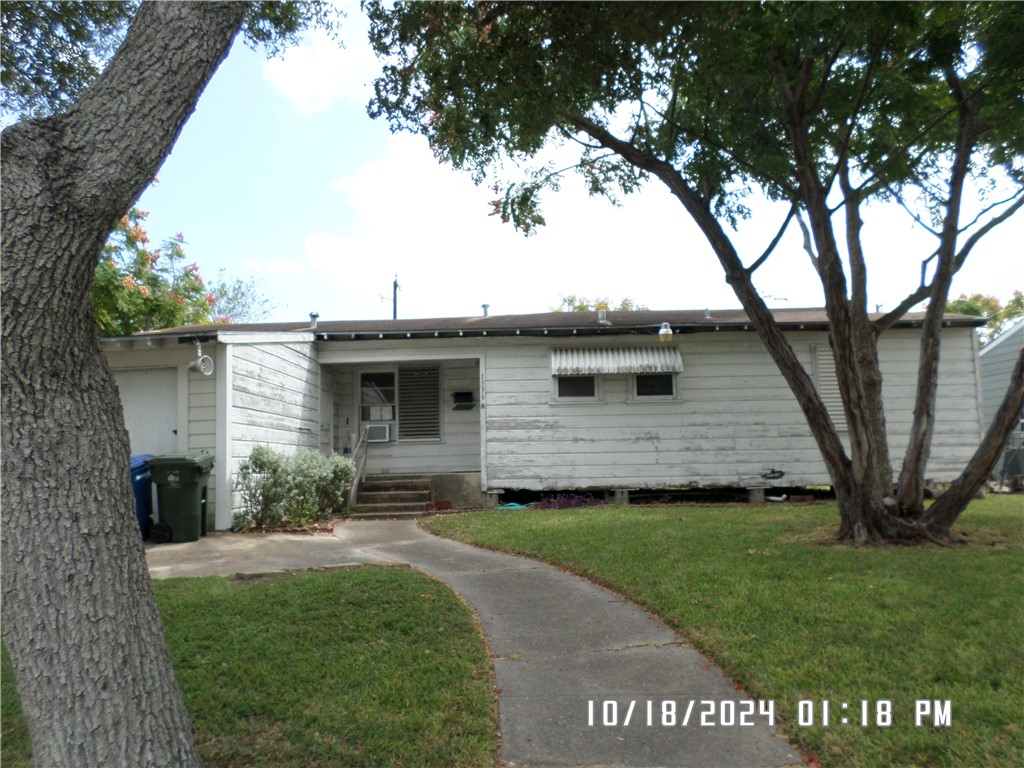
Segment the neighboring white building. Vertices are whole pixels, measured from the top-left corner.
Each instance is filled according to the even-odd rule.
[[[1024,318],[1022,318],[980,350],[979,357],[982,383],[983,427],[987,429],[1006,393],[1012,372],[1021,348],[1024,344]]]
[[[1024,317],[993,340],[980,351],[979,358],[982,386],[983,419],[982,426],[987,429],[1006,393],[1014,366],[1024,342]],[[1007,448],[1011,449],[1010,460],[1005,468],[1002,459],[994,469],[995,478],[1009,482],[1010,478],[1024,473],[1024,459],[1020,454],[1024,429],[1024,413],[1022,413],[1020,422],[1008,441]]]
[[[619,490],[700,487],[796,487],[829,484],[829,478],[797,402],[742,311],[575,312],[440,319],[192,326],[103,341],[120,388],[134,454],[206,449],[217,453],[211,485],[216,529],[231,527],[233,473],[255,444],[349,453],[366,425],[371,427],[367,473],[456,475],[477,492],[464,502],[479,505],[503,490]],[[981,436],[980,383],[973,318],[952,317],[943,331],[937,423],[927,475],[940,482],[952,480],[970,457]],[[879,346],[888,427],[894,455],[901,455],[908,438],[914,401],[921,316],[914,315],[883,334]],[[777,310],[775,315],[844,431],[823,310]],[[211,377],[189,369],[198,342],[216,364]],[[670,344],[659,343],[658,332],[664,322],[674,331]]]

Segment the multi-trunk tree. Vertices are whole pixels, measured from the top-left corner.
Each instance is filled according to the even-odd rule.
[[[524,161],[555,141],[579,145],[578,171],[594,194],[628,192],[651,179],[664,185],[706,237],[736,295],[798,401],[823,457],[839,502],[841,537],[857,542],[947,540],[951,526],[988,472],[1024,401],[1024,355],[995,423],[962,476],[928,510],[923,501],[925,470],[934,426],[941,326],[951,280],[980,238],[1024,205],[1024,53],[1024,14],[1011,4],[795,3],[421,3],[388,5],[369,3],[372,43],[385,62],[369,111],[399,129],[425,134],[439,159],[472,171],[480,182],[508,156]],[[816,389],[755,286],[756,270],[768,259],[788,226],[800,227],[811,267],[820,278],[850,442],[845,448]],[[901,202],[935,237],[935,251],[920,255],[922,279],[898,306],[884,314],[869,314],[867,261],[861,236],[863,208],[878,199]],[[927,303],[921,334],[918,383],[911,435],[900,466],[894,471],[884,417],[878,337],[922,301]],[[788,209],[769,248],[755,254],[736,240],[730,226],[749,215],[743,199],[753,189]],[[555,174],[545,167],[507,190],[496,211],[527,233],[544,223],[538,199]],[[986,192],[980,215],[964,213],[965,195],[972,184]]]
[[[10,653],[38,766],[188,766],[199,764],[190,721],[177,687],[152,593],[129,484],[129,446],[117,391],[103,355],[89,299],[91,283],[107,237],[153,178],[241,27],[256,40],[288,40],[322,11],[315,3],[64,3],[3,3],[3,88],[23,107],[34,109],[44,102],[56,113],[20,121],[2,132],[2,363],[0,390],[2,413],[3,636]],[[93,73],[67,75],[76,62],[95,62],[107,38],[129,16],[133,24],[99,77],[86,88]],[[85,56],[68,51],[84,44]],[[48,91],[36,99],[33,87]]]

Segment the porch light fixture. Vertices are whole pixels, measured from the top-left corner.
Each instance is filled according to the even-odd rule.
[[[661,324],[658,334],[660,343],[670,343],[672,340],[673,332],[669,323],[665,322]]]
[[[214,367],[213,360],[208,356],[203,355],[200,341],[196,340],[195,343],[197,358],[188,364],[189,371],[195,371],[207,376],[213,375]]]

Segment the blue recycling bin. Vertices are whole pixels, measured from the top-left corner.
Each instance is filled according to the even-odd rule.
[[[143,541],[149,538],[153,512],[152,491],[153,472],[151,467],[147,464],[147,460],[154,457],[150,454],[140,454],[130,456],[131,484],[134,492],[136,517]]]

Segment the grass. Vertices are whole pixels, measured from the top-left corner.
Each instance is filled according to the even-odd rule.
[[[772,699],[784,733],[807,755],[816,755],[824,766],[970,766],[1024,764],[1024,505],[1020,496],[993,496],[971,505],[957,527],[973,544],[945,549],[935,547],[854,549],[832,543],[839,517],[835,504],[748,506],[678,506],[475,512],[427,519],[422,524],[435,533],[548,561],[605,585],[656,614],[714,660],[755,699]],[[916,700],[950,701],[951,727],[914,726]],[[859,721],[861,701],[868,701],[872,720],[879,700],[892,701],[892,727],[841,725],[842,715]],[[816,702],[815,725],[799,726],[798,701]],[[821,727],[821,700],[831,701],[831,727]]]
[[[217,577],[155,581],[154,585],[176,674],[195,727],[200,750],[206,766],[407,766],[470,767],[494,765],[497,759],[496,697],[487,653],[472,615],[455,593],[442,583],[409,569],[365,567],[242,580]],[[3,766],[31,765],[30,747],[5,653],[3,672]]]

